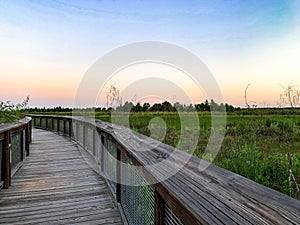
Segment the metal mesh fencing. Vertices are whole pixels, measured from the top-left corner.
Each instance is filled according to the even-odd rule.
[[[133,165],[130,159],[129,159],[123,154],[121,154],[121,160],[126,166],[121,168],[121,180],[126,182],[127,185],[121,184],[120,197],[120,202],[127,220],[128,224],[133,225],[154,225],[154,190],[141,175],[137,169]]]
[[[115,184],[116,178],[116,172],[117,154],[117,149],[115,144],[114,144],[109,140],[107,140],[105,139],[106,144],[105,145],[107,146],[107,150],[104,151],[104,172],[107,177],[110,184],[114,192],[115,194],[116,192],[116,182]]]
[[[17,132],[13,134],[12,135],[12,141],[11,145],[12,153],[12,162],[11,166],[13,170],[14,169],[18,163],[22,160],[21,157],[22,147],[21,136],[21,132]]]
[[[26,146],[26,135],[25,128],[22,132],[22,137],[23,135],[22,140],[22,146],[23,156],[25,159],[26,153],[26,149],[27,151]]]
[[[0,181],[4,180],[2,178],[2,158],[3,150],[2,145],[3,147],[2,142],[1,140],[0,143]]]
[[[46,128],[46,118],[41,118],[41,126],[42,128]]]
[[[53,129],[52,126],[52,118],[48,118],[48,123],[46,128],[49,129]]]
[[[77,141],[78,140],[77,133],[77,128],[78,130],[77,123],[73,121],[72,122],[72,135],[73,139]]]
[[[59,131],[60,133],[64,133],[64,121],[63,120],[59,120]]]
[[[163,211],[163,224],[170,225],[184,225],[184,224],[173,212],[166,204],[164,204]]]
[[[93,154],[93,129],[89,128],[87,128],[86,131],[86,146],[85,146],[88,151],[92,154]]]
[[[78,126],[76,126],[78,130],[77,133],[78,134],[77,141],[81,144],[83,145],[83,140],[84,134],[83,136],[84,129],[83,125],[79,124],[76,125]]]
[[[36,118],[35,120],[35,124],[37,127],[41,127],[41,122],[40,118]]]
[[[70,126],[69,127],[70,123],[69,121],[65,121],[65,124],[66,128],[65,133],[66,135],[70,135],[70,131],[71,132],[69,128]]]
[[[57,119],[53,119],[53,130],[56,131],[57,131]]]
[[[101,142],[101,136],[96,130],[95,141],[95,155],[94,155],[99,165],[100,163],[101,165],[101,151],[103,150],[103,146]]]

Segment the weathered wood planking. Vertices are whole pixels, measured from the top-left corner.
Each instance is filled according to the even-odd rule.
[[[31,145],[31,152],[30,157],[26,158],[23,166],[12,179],[12,184],[9,189],[0,191],[0,224],[72,224],[76,223],[95,224],[113,224],[111,225],[123,224],[120,213],[103,178],[93,171],[82,156],[76,145],[67,139],[51,132],[35,129],[33,132],[33,141]]]
[[[97,124],[100,129],[112,135],[125,151],[134,159],[138,161],[141,166],[154,165],[148,173],[154,177],[159,179],[163,177],[167,174],[173,174],[174,171],[179,171],[174,175],[156,185],[156,189],[165,201],[179,217],[183,219],[186,224],[251,224],[255,225],[260,224],[292,224],[296,225],[300,224],[300,201],[292,198],[231,172],[213,165],[210,165],[204,172],[198,169],[208,163],[198,158],[189,156],[185,153],[177,150],[170,146],[166,145],[137,133],[129,129],[115,125],[97,121]],[[189,162],[183,166],[180,166],[187,157]],[[160,155],[165,155],[168,160],[164,160]],[[163,164],[158,164],[161,160],[163,160]]]
[[[135,165],[143,166],[140,171],[149,182],[154,182],[153,187],[157,197],[157,202],[161,201],[163,204],[167,204],[172,211],[187,225],[204,224],[247,224],[251,225],[264,224],[292,224],[296,225],[300,224],[300,202],[292,198],[273,190],[226,170],[213,165],[207,165],[207,162],[152,139],[124,127],[92,119],[73,117],[66,117],[31,115],[34,117],[42,117],[53,118],[72,121],[77,125],[90,127],[95,126],[102,139],[108,139],[117,145],[117,149],[130,158]],[[161,208],[155,208],[158,216],[156,221],[160,221],[159,216],[162,212]],[[175,174],[168,179],[161,179],[169,174]],[[205,165],[209,167],[205,170],[199,169]],[[172,173],[177,170],[176,174]],[[152,164],[152,168],[148,166]]]

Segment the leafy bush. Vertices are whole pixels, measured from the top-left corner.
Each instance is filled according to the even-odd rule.
[[[22,116],[21,110],[25,109],[27,105],[29,100],[29,96],[27,96],[25,100],[21,103],[17,104],[15,104],[10,101],[5,101],[7,102],[0,101],[0,124],[4,123],[11,122],[15,121],[21,118]]]

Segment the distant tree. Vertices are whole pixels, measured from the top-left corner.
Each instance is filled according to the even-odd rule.
[[[140,103],[139,102],[134,106],[133,106],[131,111],[136,112],[142,112],[142,107]]]
[[[226,111],[227,112],[233,112],[234,111],[234,107],[233,106],[226,103],[225,105]]]
[[[162,105],[160,103],[156,103],[154,104],[150,107],[150,111],[154,112],[157,111],[162,111]]]
[[[162,111],[167,112],[172,112],[173,111],[173,107],[171,103],[167,101],[164,101],[161,106],[162,106]]]
[[[173,106],[174,111],[177,111],[175,110],[179,111],[183,111],[184,109],[183,105],[181,103],[177,102],[175,102]]]
[[[144,112],[148,111],[150,107],[150,104],[148,103],[144,103],[142,109]]]

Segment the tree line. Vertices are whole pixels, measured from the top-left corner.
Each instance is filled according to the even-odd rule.
[[[151,106],[148,102],[142,104],[138,102],[139,103],[135,104],[131,102],[126,101],[123,105],[116,107],[115,111],[134,112],[173,112],[180,111],[191,112],[196,110],[197,111],[202,112],[207,111],[205,112],[214,111],[220,111],[220,112],[225,110],[228,112],[232,112],[235,110],[234,106],[233,106],[229,104],[222,104],[224,103],[219,104],[212,100],[209,103],[207,99],[205,102],[198,104],[182,104],[178,102],[174,103],[173,106],[170,102],[166,101],[165,101],[161,103],[155,103]]]
[[[209,102],[207,99],[205,102],[197,104],[182,104],[178,102],[172,104],[167,101],[160,103],[155,103],[151,105],[150,103],[146,102],[142,104],[139,102],[135,104],[135,103],[127,101],[123,104],[115,108],[109,107],[108,108],[104,107],[96,107],[80,109],[75,109],[83,111],[108,112],[114,111],[125,112],[174,112],[178,111],[189,112],[196,111],[201,112],[220,111],[220,112],[225,110],[228,112],[234,112],[237,108],[229,104],[222,104],[224,103],[219,104],[212,100]],[[73,108],[57,106],[57,107],[48,108],[44,107],[40,108],[36,107],[25,110],[30,113],[36,112],[40,113],[61,112],[71,112],[74,110]]]

